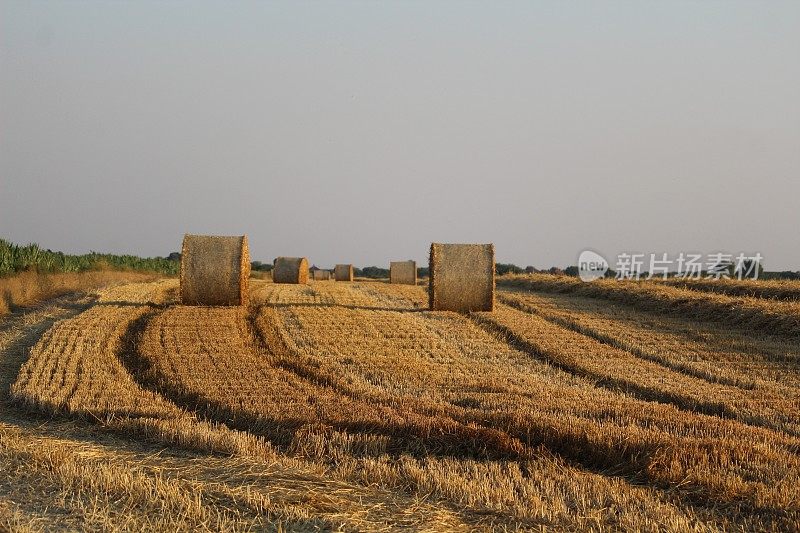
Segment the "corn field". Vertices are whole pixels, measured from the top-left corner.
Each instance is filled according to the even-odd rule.
[[[22,246],[0,239],[0,276],[5,276],[20,272],[32,270],[43,273],[80,272],[105,268],[117,270],[128,270],[153,272],[168,275],[177,275],[180,267],[179,262],[161,258],[142,258],[130,255],[120,255],[93,253],[78,255],[71,255],[42,249],[38,244],[30,244]]]

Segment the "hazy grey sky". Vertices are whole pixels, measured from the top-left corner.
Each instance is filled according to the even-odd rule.
[[[252,258],[269,261],[277,255],[305,255],[320,266],[340,262],[387,265],[389,260],[414,258],[426,265],[429,242],[495,242],[498,261],[543,267],[572,264],[585,246],[604,252],[762,252],[767,269],[800,269],[800,2],[677,2],[362,2],[288,3],[7,2],[0,3],[0,236],[69,252],[102,251],[163,255],[178,249],[184,232],[249,235]]]

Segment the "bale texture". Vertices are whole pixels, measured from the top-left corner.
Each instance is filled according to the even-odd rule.
[[[492,311],[494,306],[495,274],[494,244],[448,244],[432,243],[430,252],[429,275],[429,301],[430,309],[462,312],[477,311]]]
[[[307,259],[303,257],[279,257],[274,260],[274,264],[272,272],[273,283],[305,284],[308,281],[309,271]]]
[[[353,281],[353,268],[352,264],[336,264],[334,270],[334,277],[335,281]]]
[[[183,241],[181,261],[180,284],[181,302],[185,305],[247,305],[250,264],[247,236],[207,236],[186,234]]]
[[[403,284],[416,285],[417,281],[417,270],[415,261],[408,260],[410,261],[400,261],[390,262],[390,283],[395,284]]]
[[[328,280],[330,280],[330,271],[320,269],[318,270],[313,271],[313,279],[317,281]]]

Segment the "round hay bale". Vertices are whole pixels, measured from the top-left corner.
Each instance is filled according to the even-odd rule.
[[[247,236],[207,236],[186,234],[183,241],[181,261],[180,282],[181,303],[185,305],[228,306],[247,304],[250,269],[250,262]]]
[[[390,262],[390,283],[395,284],[403,284],[416,285],[417,281],[417,269],[415,261],[408,260],[410,261],[400,261]]]
[[[313,271],[313,279],[317,281],[330,280],[330,271],[328,270],[319,269]]]
[[[353,268],[352,264],[336,264],[334,270],[334,277],[335,281],[353,281]]]
[[[432,243],[430,252],[429,275],[429,305],[431,310],[441,310],[462,312],[477,311],[492,311],[494,306],[495,274],[494,244],[448,244]]]
[[[305,284],[308,282],[309,269],[307,259],[303,257],[279,257],[274,260],[274,266],[272,272],[272,278],[274,283]]]

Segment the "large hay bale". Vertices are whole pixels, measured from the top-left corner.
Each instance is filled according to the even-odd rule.
[[[400,261],[390,262],[390,283],[395,284],[405,284],[416,285],[417,281],[417,269],[415,261],[408,260],[410,261]]]
[[[318,269],[313,271],[313,279],[316,281],[330,280],[330,271],[321,269]]]
[[[272,278],[274,283],[305,284],[308,280],[309,271],[307,259],[303,257],[299,258],[295,257],[279,257],[274,260],[274,264],[272,272]]]
[[[335,281],[353,281],[353,268],[352,264],[336,264],[334,270],[334,277]]]
[[[432,243],[430,252],[429,275],[429,304],[431,310],[442,310],[463,312],[474,311],[492,311],[494,306],[495,272],[494,244],[448,244]]]
[[[182,249],[180,279],[181,302],[185,305],[247,305],[250,264],[247,236],[207,236],[186,234],[183,241]]]

